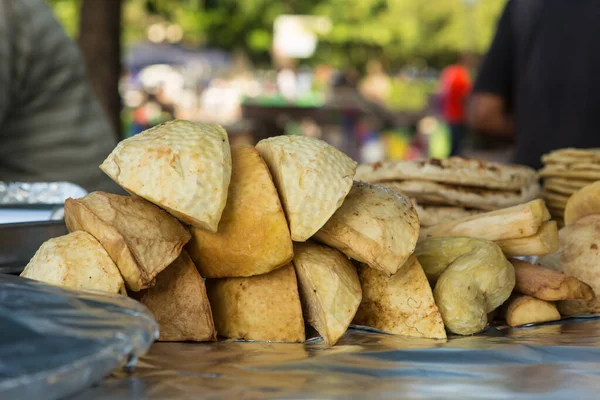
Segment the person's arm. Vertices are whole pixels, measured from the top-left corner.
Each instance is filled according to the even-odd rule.
[[[513,118],[508,109],[507,102],[503,97],[494,93],[479,93],[475,92],[469,100],[468,113],[468,124],[475,130],[493,136],[501,138],[512,138],[515,132]]]
[[[80,185],[89,191],[97,190],[114,191],[119,189],[98,167],[115,146],[116,142],[110,125],[87,80],[83,61],[76,43],[68,37],[45,0],[0,0],[0,4],[10,10],[9,32],[0,39],[0,45],[7,39],[10,45],[9,57],[0,57],[0,75],[5,62],[9,63],[9,85],[0,85],[0,180],[49,182],[66,181]],[[2,97],[8,88],[8,101],[2,101]],[[0,32],[7,28],[0,26]],[[3,111],[3,103],[8,104]]]
[[[509,0],[498,23],[496,34],[481,66],[468,107],[468,123],[474,130],[494,136],[506,138],[513,137],[515,132],[511,107],[510,107],[513,94],[513,87],[514,73],[513,69],[514,61],[514,43],[513,32],[511,24],[512,0]]]

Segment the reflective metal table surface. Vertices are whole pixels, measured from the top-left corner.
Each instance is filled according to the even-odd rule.
[[[600,319],[575,319],[552,324],[516,329],[488,329],[484,334],[468,337],[454,337],[444,341],[408,338],[354,329],[349,330],[336,346],[327,349],[320,340],[305,344],[280,344],[257,342],[225,342],[206,344],[184,343],[156,343],[131,374],[119,371],[95,387],[77,396],[76,400],[109,399],[230,399],[287,398],[386,399],[390,398],[429,399],[575,399],[600,398]]]

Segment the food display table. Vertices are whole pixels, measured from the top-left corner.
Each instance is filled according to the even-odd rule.
[[[468,337],[454,337],[446,341],[410,338],[352,329],[333,348],[326,348],[320,339],[306,344],[289,344],[233,341],[207,344],[181,343],[155,343],[148,354],[140,360],[133,373],[117,372],[95,387],[73,398],[79,400],[113,399],[165,399],[278,398],[296,399],[330,398],[483,399],[555,399],[564,398],[579,399],[596,398],[600,389],[600,319],[573,319],[551,324],[515,329],[489,329],[481,334]]]
[[[135,197],[102,192],[66,194],[59,185],[18,185],[0,192],[0,206],[41,205],[61,209],[65,220],[0,225],[0,273],[0,293],[0,398],[145,399],[363,398],[454,399],[575,399],[600,398],[600,263],[600,186],[594,183],[569,197],[565,222],[573,222],[560,231],[540,193],[538,172],[528,167],[457,158],[377,163],[360,166],[333,146],[310,136],[277,136],[252,146],[231,148],[223,127],[175,120],[121,143],[102,164],[102,170]],[[419,203],[429,202],[447,220],[426,221],[409,198],[419,195]],[[48,198],[52,187],[59,197]],[[565,175],[562,166],[552,174]]]

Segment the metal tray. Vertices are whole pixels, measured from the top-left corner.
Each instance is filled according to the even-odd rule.
[[[24,268],[43,242],[49,239],[63,235],[68,233],[64,220],[59,221],[49,221],[8,224],[0,224],[0,273],[11,274],[19,274]]]

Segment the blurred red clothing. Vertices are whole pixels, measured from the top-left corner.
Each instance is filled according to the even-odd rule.
[[[440,79],[442,96],[442,109],[443,115],[447,122],[453,124],[461,124],[465,122],[466,118],[466,101],[472,87],[472,83],[468,69],[462,65],[451,65],[443,71]]]

